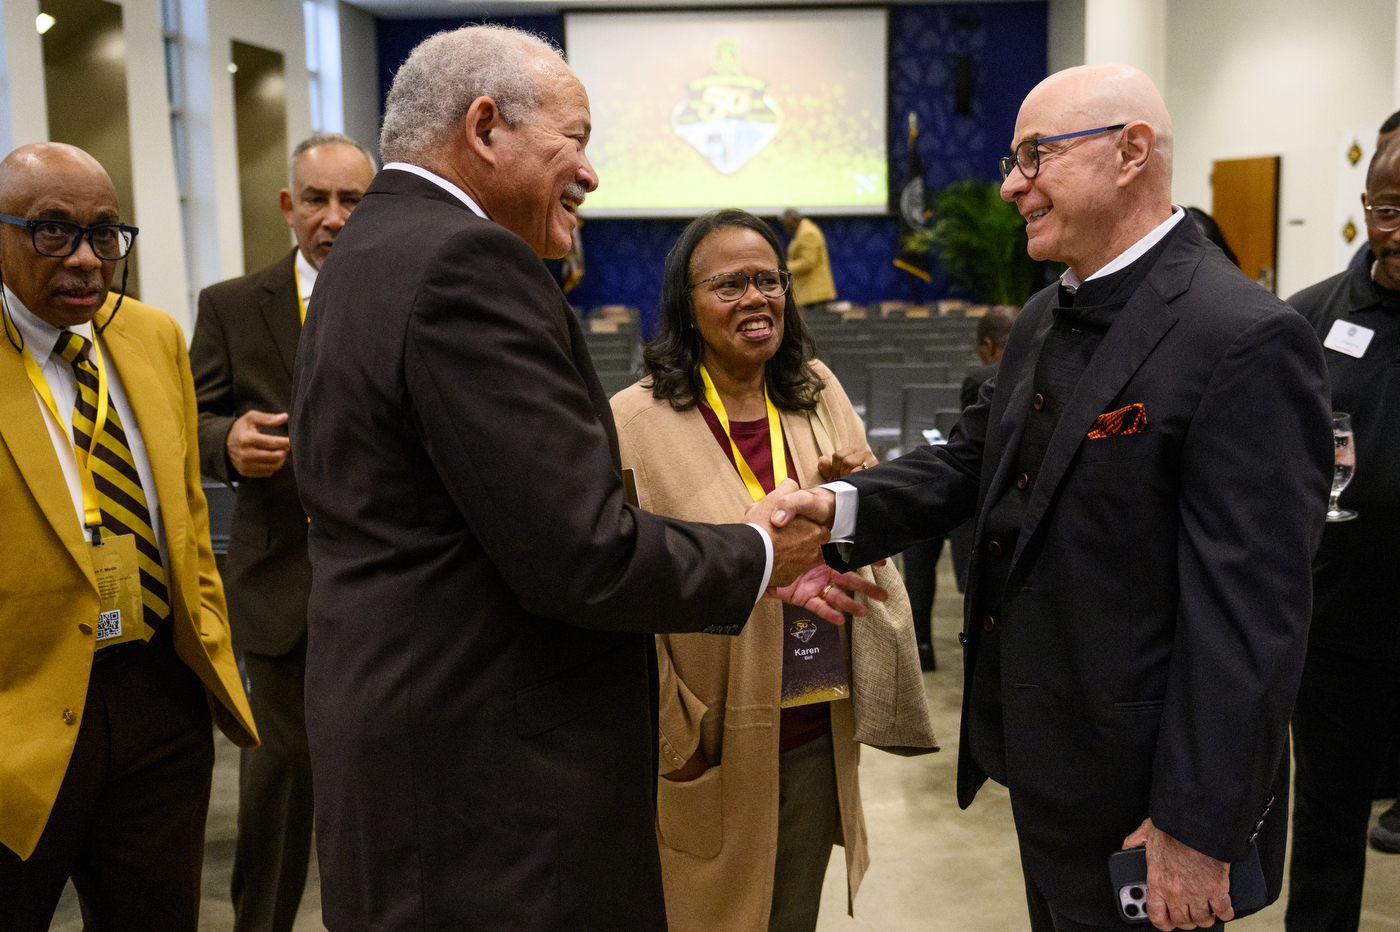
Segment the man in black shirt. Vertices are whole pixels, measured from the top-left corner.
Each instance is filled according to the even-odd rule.
[[[775,506],[775,518],[799,513],[832,526],[828,562],[864,565],[977,516],[965,619],[965,684],[957,792],[966,807],[987,777],[1008,786],[1020,844],[1032,928],[1037,932],[1140,928],[1121,919],[1106,865],[1116,849],[1146,845],[1146,913],[1158,929],[1208,927],[1234,916],[1229,868],[1257,846],[1270,901],[1281,889],[1289,780],[1288,725],[1305,653],[1311,596],[1310,563],[1321,529],[1332,465],[1330,414],[1321,348],[1306,321],[1238,271],[1171,202],[1171,120],[1148,77],[1124,65],[1100,64],[1058,71],[1031,91],[1018,115],[1002,193],[1028,221],[1029,255],[1069,265],[1059,284],[1032,297],[1013,326],[994,384],[965,412],[947,445],[925,447],[821,489],[796,491]]]
[[[1342,496],[1343,506],[1358,513],[1354,520],[1328,524],[1314,563],[1314,604],[1307,656],[1293,721],[1297,767],[1293,843],[1286,927],[1293,932],[1354,932],[1358,926],[1365,869],[1367,825],[1373,792],[1386,748],[1400,718],[1400,568],[1395,541],[1400,505],[1400,364],[1400,141],[1392,137],[1380,146],[1370,162],[1363,201],[1372,262],[1338,274],[1293,296],[1289,302],[1312,323],[1324,345],[1334,411],[1350,414],[1358,469]]]

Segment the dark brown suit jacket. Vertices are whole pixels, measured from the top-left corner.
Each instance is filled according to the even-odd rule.
[[[291,433],[303,500],[311,517],[312,588],[306,689],[325,923],[338,930],[465,930],[655,932],[666,927],[654,823],[657,756],[655,631],[739,631],[753,608],[765,561],[762,540],[751,527],[690,524],[641,512],[625,502],[614,422],[575,316],[539,258],[513,233],[476,215],[444,189],[404,171],[381,171],[341,233],[319,277],[298,356]]]
[[[298,497],[293,458],[270,477],[249,479],[237,474],[228,459],[225,440],[234,421],[251,409],[273,413],[290,412],[293,369],[301,328],[293,252],[263,270],[202,289],[190,355],[199,408],[199,443],[203,475],[225,483],[239,483],[224,574],[235,647],[273,657],[287,653],[304,637],[311,576],[307,550],[307,522]],[[267,432],[285,433],[285,428],[267,428]]]

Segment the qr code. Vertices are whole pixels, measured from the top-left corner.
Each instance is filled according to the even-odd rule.
[[[122,632],[121,619],[121,611],[117,609],[99,613],[96,639],[100,640],[120,636]]]

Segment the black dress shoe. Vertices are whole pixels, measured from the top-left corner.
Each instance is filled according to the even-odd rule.
[[[1388,853],[1400,853],[1400,800],[1378,817],[1377,822],[1369,831],[1369,838],[1372,847],[1380,851]]]
[[[920,641],[917,645],[920,661],[922,671],[931,671],[936,670],[936,657],[932,643]]]

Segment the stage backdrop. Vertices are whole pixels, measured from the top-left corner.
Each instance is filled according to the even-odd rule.
[[[931,193],[963,178],[998,179],[997,160],[1008,152],[1017,110],[1026,93],[1047,73],[1047,9],[1044,0],[1035,2],[899,5],[889,7],[887,141],[890,196],[897,199],[908,161],[907,115],[918,114],[920,154]],[[568,297],[581,310],[602,304],[627,304],[641,308],[645,333],[654,329],[664,257],[688,221],[684,219],[595,219],[586,220],[581,231],[587,273]],[[894,267],[899,224],[892,210],[884,216],[823,216],[815,218],[826,236],[839,297],[860,303],[889,299],[925,301],[960,294],[935,268],[929,285]],[[387,94],[394,73],[416,44],[433,33],[482,19],[380,19],[377,23],[381,96]],[[487,18],[534,32],[564,46],[562,14]]]

